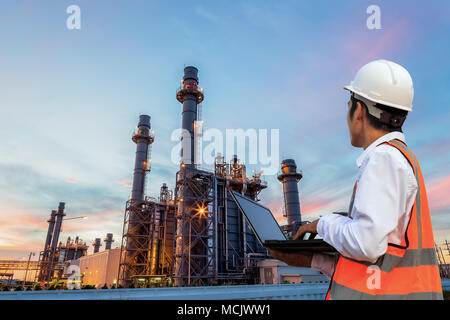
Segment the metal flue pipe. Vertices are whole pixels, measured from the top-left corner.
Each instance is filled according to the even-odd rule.
[[[150,124],[150,116],[146,115],[140,115],[139,119],[138,128],[137,132],[133,135],[132,140],[137,144],[136,148],[135,167],[134,171],[132,191],[131,196],[131,200],[134,204],[138,204],[144,202],[145,182],[145,177],[148,170],[148,157],[149,145],[153,142],[153,138],[150,132],[151,127]]]
[[[295,161],[292,159],[284,159],[281,164],[281,172],[277,179],[282,183],[283,189],[284,200],[285,208],[285,212],[287,219],[287,221],[290,231],[296,231],[296,229],[301,223],[301,216],[299,196],[298,186],[298,182],[302,177],[302,173],[297,171],[297,167]]]

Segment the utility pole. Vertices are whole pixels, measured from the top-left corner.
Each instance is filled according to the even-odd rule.
[[[450,244],[446,239],[445,242],[447,249],[449,256],[450,254],[450,245],[449,247]]]
[[[27,266],[24,278],[23,285],[25,287],[27,277],[28,269],[29,271],[29,266],[31,258],[31,256],[34,256],[35,254],[34,252],[30,252],[27,264]]]

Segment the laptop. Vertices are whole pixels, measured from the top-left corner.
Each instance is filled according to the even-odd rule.
[[[308,240],[288,240],[275,219],[270,210],[270,209],[250,199],[243,195],[232,190],[228,191],[239,209],[246,219],[261,245],[267,248],[283,251],[300,251],[298,250],[329,253],[336,253],[337,251],[330,245],[321,239],[315,239],[311,234]]]

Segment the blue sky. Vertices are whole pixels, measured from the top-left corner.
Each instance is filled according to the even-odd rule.
[[[300,183],[300,198],[304,219],[311,220],[326,212],[346,210],[357,171],[355,160],[362,151],[350,146],[346,123],[348,93],[342,90],[362,65],[374,59],[383,58],[398,62],[410,71],[415,85],[414,109],[404,125],[407,142],[419,158],[427,185],[436,241],[450,240],[450,202],[447,197],[450,186],[450,135],[449,131],[450,77],[450,2],[437,0],[425,5],[423,1],[203,1],[3,1],[0,5],[0,258],[23,257],[30,250],[38,251],[42,248],[50,211],[65,200],[68,216],[89,215],[89,220],[66,221],[61,240],[78,235],[87,242],[113,231],[118,246],[122,229],[124,207],[131,190],[127,185],[132,176],[135,147],[130,138],[139,114],[150,114],[156,137],[152,150],[152,171],[149,178],[148,194],[156,196],[163,181],[173,188],[177,166],[170,161],[170,152],[175,143],[169,140],[172,131],[181,125],[181,105],[174,97],[185,65],[193,65],[199,68],[200,85],[206,89],[202,112],[206,128],[280,129],[280,158],[294,158],[304,175]],[[281,186],[274,176],[266,176],[269,186],[259,197],[278,217],[282,209]],[[66,29],[66,8],[73,3],[81,7],[81,30]],[[378,4],[381,10],[381,30],[367,30],[367,6]]]

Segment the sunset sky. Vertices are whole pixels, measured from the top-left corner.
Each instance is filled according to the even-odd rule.
[[[67,218],[87,214],[88,220],[65,221],[60,240],[79,236],[90,245],[96,237],[104,238],[107,232],[114,233],[115,247],[120,245],[125,203],[130,194],[135,148],[131,136],[140,114],[149,114],[156,137],[152,149],[152,170],[148,179],[148,195],[157,196],[162,182],[174,187],[177,164],[171,162],[171,150],[177,144],[169,139],[173,131],[181,126],[181,104],[174,98],[186,65],[195,65],[199,70],[200,85],[206,90],[201,114],[207,129],[280,129],[280,159],[293,158],[304,174],[299,186],[303,220],[311,220],[332,211],[346,211],[357,172],[356,159],[363,150],[351,147],[346,122],[348,93],[341,88],[350,82],[359,68],[371,60],[382,58],[395,61],[409,70],[415,86],[414,109],[403,126],[407,142],[419,159],[427,186],[435,238],[438,243],[450,238],[450,108],[450,1],[434,0],[431,5],[421,1],[365,1],[361,0],[329,1],[115,1],[59,0],[55,1],[1,1],[0,7],[0,259],[25,257],[29,252],[42,250],[48,225],[46,221],[61,200],[66,202]],[[274,175],[265,175],[269,187],[260,194],[260,198],[282,222],[283,203],[281,186]],[[81,30],[69,30],[66,26],[67,6],[77,4],[81,10]],[[375,3],[381,8],[381,30],[369,30],[366,25],[368,6]],[[248,172],[259,167],[249,166]]]

